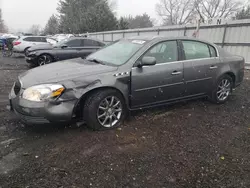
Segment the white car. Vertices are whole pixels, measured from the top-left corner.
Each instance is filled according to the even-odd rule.
[[[58,41],[59,42],[68,38],[74,37],[74,35],[72,34],[57,34],[49,38],[52,38]]]
[[[13,41],[13,52],[18,53],[24,53],[26,54],[28,49],[33,46],[43,44],[50,44],[51,40],[46,37],[42,36],[22,36],[17,39]]]

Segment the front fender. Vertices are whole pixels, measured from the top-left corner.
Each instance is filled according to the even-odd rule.
[[[77,99],[76,106],[78,105],[82,98],[86,98],[86,96],[95,90],[104,89],[114,89],[118,91],[123,96],[128,108],[129,108],[129,93],[130,79],[130,75],[126,75],[117,79],[112,78],[108,79],[87,79],[87,77],[84,81],[80,80],[71,80],[64,83],[65,88],[72,88],[67,90],[60,98],[60,100],[73,100]]]

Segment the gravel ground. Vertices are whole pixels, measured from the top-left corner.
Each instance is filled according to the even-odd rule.
[[[68,188],[103,187],[107,188],[133,187],[166,188],[179,187],[188,188],[199,187],[206,188],[227,187],[250,188],[250,119],[249,115],[250,101],[250,72],[246,72],[244,83],[235,91],[228,102],[223,105],[214,105],[205,100],[199,100],[133,113],[131,118],[120,129],[102,132],[93,132],[84,127],[78,127],[74,125],[66,127],[52,127],[44,126],[29,128],[24,128],[17,118],[5,108],[8,103],[8,93],[18,74],[28,68],[23,58],[17,57],[13,58],[0,58],[0,188]]]

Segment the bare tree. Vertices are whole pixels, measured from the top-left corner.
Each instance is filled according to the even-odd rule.
[[[40,25],[32,25],[30,29],[29,28],[29,32],[33,34],[34,35],[39,35],[41,33],[41,29]]]
[[[241,1],[237,0],[196,0],[195,5],[196,10],[199,15],[205,20],[207,20],[213,18],[227,18],[236,14],[239,9],[241,9],[242,5]]]
[[[162,25],[171,25],[184,24],[190,21],[190,19],[192,19],[194,15],[195,5],[195,1],[193,0],[159,0],[159,3],[156,4],[156,11],[160,17],[162,17],[164,24]]]
[[[227,18],[232,16],[236,14],[242,7],[242,5],[241,0],[159,0],[159,2],[156,6],[156,10],[159,16],[161,16],[165,25],[170,25],[183,24],[187,23],[191,20],[196,19],[194,18],[200,17],[201,21],[206,21],[212,18]]]
[[[236,17],[237,20],[244,19],[250,19],[250,6],[247,6],[245,9],[245,7],[241,9],[241,10],[237,12]]]

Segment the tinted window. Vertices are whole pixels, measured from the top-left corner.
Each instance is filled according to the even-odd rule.
[[[35,37],[26,37],[28,38],[24,38],[23,41],[33,42],[37,42],[36,41]]]
[[[39,42],[43,42],[46,43],[47,41],[45,37],[37,37],[37,41]]]
[[[32,37],[32,40],[36,42],[47,42],[46,39],[47,38],[41,37]]]
[[[104,45],[105,47],[105,44],[100,42],[98,42],[99,46],[103,47]]]
[[[81,40],[79,39],[74,39],[69,41],[65,44],[69,47],[80,47],[81,45]]]
[[[217,57],[217,54],[215,48],[209,45],[210,53],[211,53],[211,57]]]
[[[162,63],[177,61],[178,59],[177,42],[175,41],[167,41],[158,44],[151,48],[144,56],[148,56],[155,57],[156,59],[157,64]]]
[[[92,47],[100,46],[99,43],[99,42],[93,40],[87,39],[82,40],[84,41],[84,46],[88,46],[91,47],[94,46]]]
[[[187,60],[196,59],[209,58],[210,56],[210,54],[209,49],[207,44],[195,41],[183,41],[184,51],[186,59]]]

